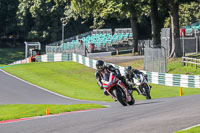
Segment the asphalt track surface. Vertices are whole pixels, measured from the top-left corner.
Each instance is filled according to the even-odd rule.
[[[104,105],[109,105],[109,107],[105,109],[99,109],[90,111],[69,113],[70,114],[52,115],[45,117],[39,117],[34,119],[16,122],[0,124],[0,133],[171,133],[200,123],[200,95],[186,96],[167,98],[147,100],[142,100],[136,101],[135,105],[131,106],[123,107],[117,102],[103,102],[85,101],[70,99],[66,97],[52,93],[41,88],[37,87],[25,82],[15,78],[1,71],[0,72],[0,104],[65,104],[88,103],[96,103]]]

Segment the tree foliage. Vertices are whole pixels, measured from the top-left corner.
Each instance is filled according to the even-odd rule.
[[[16,0],[1,0],[0,3],[0,36],[7,36],[11,35],[18,34],[17,31],[17,22],[15,18],[16,14],[16,12],[18,9],[18,1]]]
[[[200,21],[200,6],[199,2],[193,1],[194,2],[185,3],[181,3],[179,6],[179,25],[182,26],[186,26],[196,22]],[[170,17],[167,17],[165,21],[164,27],[166,28],[170,27]]]
[[[179,30],[180,25],[179,22],[179,6],[180,4],[189,3],[193,1],[195,2],[197,0],[169,0],[167,1],[166,1],[168,9],[169,9],[170,18],[171,22],[170,24],[172,40],[171,51],[170,57],[180,57],[185,54],[183,53],[182,52],[180,46],[180,40],[179,42],[180,37]]]
[[[189,3],[183,3],[179,5],[179,20],[180,26],[184,26],[189,25],[196,22],[200,21],[200,3],[198,2],[191,2]]]
[[[146,34],[146,32],[140,29],[142,28],[147,31],[152,30],[152,37],[156,45],[159,44],[160,34],[160,29],[163,25],[164,19],[167,25],[172,24],[174,17],[172,13],[172,8],[174,4],[179,4],[178,12],[179,10],[179,21],[182,26],[198,21],[200,16],[199,12],[200,8],[199,2],[196,0],[166,0],[162,1],[158,0],[8,0],[0,0],[0,37],[6,36],[17,35],[23,36],[26,40],[46,42],[52,42],[56,41],[61,40],[61,27],[62,23],[67,24],[66,26],[65,35],[70,36],[82,33],[89,30],[90,22],[92,21],[92,28],[99,28],[105,25],[108,25],[108,20],[117,20],[120,22],[124,22],[121,20],[129,20],[133,31],[134,39],[134,43],[137,47],[137,41],[140,36]],[[179,30],[176,30],[172,35],[177,35],[176,38],[179,38],[178,34]],[[151,27],[146,25],[150,23],[151,19]],[[178,29],[179,25],[176,24],[176,28]],[[113,21],[110,25],[114,25]]]
[[[64,7],[68,4],[67,0],[35,0],[31,1],[27,0],[20,0],[19,8],[18,13],[17,11],[20,26],[22,26],[23,27],[25,32],[28,32],[27,37],[27,39],[34,40],[38,40],[38,39],[42,41],[46,40],[50,40],[51,41],[55,40],[61,36],[61,34],[58,34],[61,28],[60,28],[62,24],[60,19],[64,16]]]

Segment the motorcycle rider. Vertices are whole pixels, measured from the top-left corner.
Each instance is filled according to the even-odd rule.
[[[134,85],[134,81],[133,78],[137,78],[137,76],[141,74],[144,75],[144,73],[136,69],[132,69],[132,68],[133,67],[130,66],[126,67],[126,69],[125,76],[129,85],[132,86]],[[147,75],[143,76],[145,77],[148,82],[148,80]],[[138,92],[139,95],[139,93],[136,88],[134,88],[132,89]],[[151,88],[151,87],[149,84],[150,88]]]
[[[130,66],[126,67],[125,77],[129,80],[127,81],[133,82],[133,77],[137,78],[136,77],[136,75],[143,74],[143,73],[136,69],[132,69],[132,68],[133,67]]]
[[[131,90],[129,85],[126,82],[125,78],[122,76],[121,75],[119,69],[117,69],[111,65],[109,64],[104,64],[104,61],[100,60],[99,59],[96,63],[96,67],[97,69],[95,74],[97,82],[97,84],[101,87],[99,88],[104,89],[101,81],[102,79],[107,80],[109,80],[108,77],[109,79],[108,74],[111,72],[113,72],[117,78],[122,81],[128,90]],[[104,90],[104,93],[107,97],[109,94]]]

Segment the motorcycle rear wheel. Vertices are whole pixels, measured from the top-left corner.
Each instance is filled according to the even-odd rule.
[[[127,106],[126,100],[124,96],[121,94],[123,93],[125,93],[119,90],[120,89],[116,89],[114,90],[113,91],[114,95],[116,96],[118,101],[124,106]],[[124,95],[125,95],[126,94],[124,94]]]

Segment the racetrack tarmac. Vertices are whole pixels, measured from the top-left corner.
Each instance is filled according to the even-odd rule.
[[[30,120],[11,123],[0,124],[0,132],[3,133],[124,133],[170,133],[195,125],[200,123],[200,95],[195,95],[191,96],[184,96],[178,97],[157,99],[147,100],[142,100],[136,101],[135,105],[131,106],[123,107],[117,102],[99,102],[91,101],[91,102],[103,104],[109,104],[111,106],[109,108],[83,112],[77,112],[69,114],[55,115],[50,116],[46,117],[41,117],[34,119]],[[59,95],[54,94],[24,82],[1,71],[0,72],[0,104],[64,104],[87,103],[91,103],[88,101],[82,101],[70,99]]]
[[[75,99],[71,99],[53,92],[47,90],[43,88],[32,84],[14,76],[0,69],[0,104],[69,104],[86,103],[90,103],[90,101],[87,101]]]

